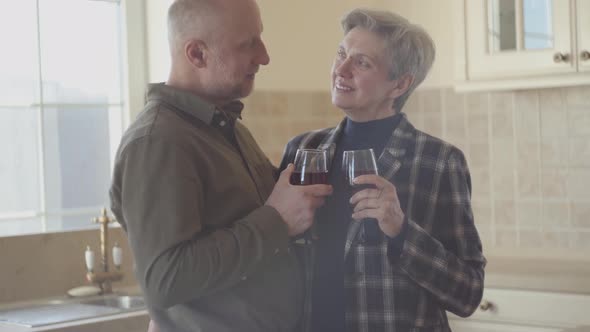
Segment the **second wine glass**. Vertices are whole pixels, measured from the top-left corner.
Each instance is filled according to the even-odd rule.
[[[354,179],[359,176],[373,174],[378,175],[378,170],[374,152],[372,149],[365,149],[363,150],[354,150],[344,151],[342,165],[346,180],[351,190],[351,196],[364,189],[375,188],[375,185],[358,185],[354,183]],[[362,220],[363,224],[363,229],[362,240],[365,244],[374,245],[380,243],[381,235],[377,220],[372,218],[367,218]]]
[[[295,157],[294,164],[295,168],[290,178],[290,183],[294,185],[328,184],[327,154],[326,150],[308,149],[298,149]]]

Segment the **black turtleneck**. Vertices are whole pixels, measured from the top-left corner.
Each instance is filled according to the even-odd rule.
[[[393,131],[398,125],[402,117],[400,113],[388,118],[366,122],[355,122],[347,118],[343,132],[337,143],[337,148],[330,167],[329,182],[333,187],[333,194],[326,200],[326,204],[316,212],[316,223],[318,240],[314,242],[316,251],[315,256],[312,299],[312,332],[339,331],[345,331],[344,258],[343,260],[346,235],[352,212],[352,207],[349,203],[350,191],[341,168],[343,151],[350,150],[356,150],[373,148],[376,158],[379,158]]]

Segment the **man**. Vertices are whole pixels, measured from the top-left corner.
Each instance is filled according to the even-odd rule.
[[[301,234],[312,224],[314,211],[331,191],[329,185],[291,186],[289,182],[292,166],[283,172],[275,185],[274,169],[248,131],[239,121],[242,104],[236,100],[250,94],[258,68],[269,63],[269,57],[261,39],[262,27],[258,8],[254,0],[176,0],[169,9],[169,36],[172,64],[168,82],[148,86],[146,107],[124,135],[117,154],[111,193],[111,208],[126,231],[136,264],[136,275],[145,297],[152,318],[163,331],[292,331],[300,317],[302,302],[301,278],[297,263],[289,247],[290,236]]]
[[[450,331],[446,310],[461,316],[470,316],[480,302],[483,290],[485,260],[473,218],[470,201],[471,184],[468,168],[462,152],[454,146],[414,128],[401,110],[408,97],[425,78],[433,62],[435,53],[433,41],[423,29],[392,13],[372,10],[355,9],[341,20],[345,35],[338,48],[332,69],[332,101],[347,117],[336,127],[302,134],[288,142],[282,164],[283,168],[293,160],[297,148],[328,149],[331,164],[329,180],[335,192],[316,213],[312,245],[306,245],[307,290],[305,331],[399,331]],[[376,152],[379,175],[361,175],[354,180],[356,185],[371,185],[353,195],[341,166],[344,150],[372,149]]]

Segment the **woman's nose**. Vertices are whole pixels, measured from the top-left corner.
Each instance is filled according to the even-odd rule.
[[[350,76],[351,58],[347,58],[343,60],[339,59],[335,60],[334,68],[334,72],[339,76],[346,77]]]

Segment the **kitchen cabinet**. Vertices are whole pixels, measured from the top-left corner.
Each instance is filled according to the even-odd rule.
[[[590,317],[587,312],[590,307],[590,295],[536,291],[531,291],[508,289],[488,289],[484,291],[483,299],[479,309],[469,318],[461,318],[449,313],[449,321],[454,332],[555,332],[573,329],[583,326],[590,326]]]
[[[464,19],[455,36],[464,36],[464,40],[455,44],[464,47],[464,59],[460,59],[458,63],[464,71],[458,81],[458,90],[481,89],[494,90],[590,84],[590,0],[462,0]]]

